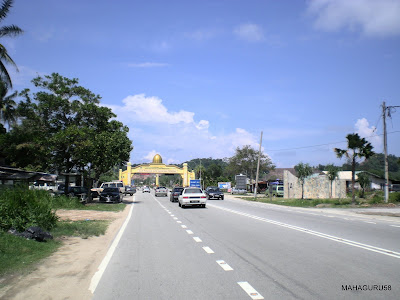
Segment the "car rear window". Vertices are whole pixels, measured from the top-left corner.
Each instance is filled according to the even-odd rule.
[[[197,188],[193,188],[195,189],[187,189],[186,188],[185,193],[202,193],[202,190]]]
[[[108,187],[104,189],[103,192],[119,192],[119,189],[115,187]]]

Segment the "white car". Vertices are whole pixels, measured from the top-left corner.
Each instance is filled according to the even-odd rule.
[[[142,190],[143,193],[147,192],[150,193],[150,188],[146,186],[144,186]]]
[[[199,206],[205,208],[206,206],[207,197],[205,193],[200,188],[192,187],[186,187],[179,196],[178,198],[179,206],[183,208],[187,206]]]

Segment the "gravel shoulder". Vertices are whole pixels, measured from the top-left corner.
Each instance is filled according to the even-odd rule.
[[[0,290],[0,299],[11,299],[15,300],[36,299],[91,299],[92,295],[89,289],[90,282],[97,269],[107,252],[113,240],[129,213],[130,205],[128,205],[123,212],[106,212],[74,210],[61,210],[57,211],[57,215],[62,219],[77,220],[83,220],[87,219],[96,220],[110,220],[111,222],[104,236],[86,238],[85,239],[74,237],[65,238],[62,245],[59,250],[36,266],[29,274],[17,275],[3,279],[0,283],[5,286]],[[123,201],[131,203],[131,197],[127,198]]]

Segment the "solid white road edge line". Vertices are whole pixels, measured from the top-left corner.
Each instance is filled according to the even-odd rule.
[[[101,278],[110,261],[111,258],[124,232],[131,217],[134,205],[132,202],[131,207],[129,213],[124,223],[120,229],[117,235],[108,251],[106,255],[99,266],[97,271],[92,278],[91,281],[89,289],[93,295]]]
[[[364,249],[370,251],[378,253],[397,258],[400,258],[400,253],[395,251],[377,247],[370,245],[361,243],[354,241],[323,233],[296,226],[276,221],[259,217],[251,214],[241,212],[211,204],[207,204],[212,207],[213,207],[230,212],[255,219],[268,223],[291,229],[313,235],[323,238],[331,240],[337,242]]]
[[[247,282],[237,282],[244,291],[253,299],[257,300],[261,299],[264,299],[264,297],[260,294]]]

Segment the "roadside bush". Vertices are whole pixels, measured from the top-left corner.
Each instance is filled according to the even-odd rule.
[[[52,200],[50,194],[46,191],[41,191],[18,188],[13,189],[8,189],[2,190],[0,197],[0,229],[1,229],[6,231],[12,227],[16,229],[20,232],[31,226],[38,226],[46,230],[52,229],[56,224],[58,218],[52,210],[51,204]]]
[[[389,202],[393,203],[400,202],[400,192],[392,192],[394,193],[389,193]]]
[[[83,205],[78,197],[71,197],[64,195],[56,195],[51,198],[51,205],[53,209],[79,209],[83,207]]]
[[[367,201],[370,204],[375,204],[382,203],[383,201],[383,197],[381,195],[377,194],[375,194],[372,198]]]

